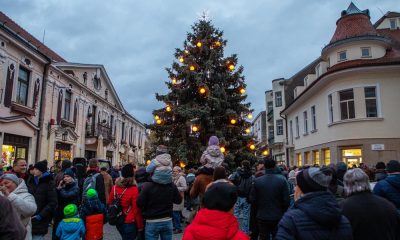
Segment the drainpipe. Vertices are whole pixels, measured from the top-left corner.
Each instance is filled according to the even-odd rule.
[[[285,124],[285,130],[286,128],[285,135],[285,145],[288,145],[288,126],[286,116],[281,114],[280,112],[280,116],[283,120],[284,118]],[[289,166],[289,148],[285,147],[286,155],[286,166],[290,167]]]
[[[45,98],[47,89],[47,83],[48,81],[47,76],[49,67],[51,63],[51,59],[47,58],[48,61],[49,62],[45,64],[43,72],[43,79],[42,86],[40,103],[39,114],[39,119],[38,123],[39,127],[39,130],[37,130],[37,136],[36,149],[35,162],[39,162],[39,155],[42,143],[41,139],[43,139],[41,135],[43,131],[43,122],[46,104]]]

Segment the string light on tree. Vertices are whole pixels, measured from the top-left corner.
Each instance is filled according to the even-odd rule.
[[[206,94],[207,91],[205,87],[200,87],[199,89],[199,93],[202,94]]]
[[[233,118],[230,120],[230,122],[233,126],[234,125],[237,123],[237,120]]]
[[[157,115],[155,115],[154,118],[155,120],[159,120],[161,118]]]
[[[172,83],[173,85],[177,84],[177,79],[175,78],[172,79]]]
[[[167,105],[166,107],[166,111],[169,112],[173,111],[172,110],[171,106]]]
[[[184,62],[184,58],[182,57],[180,57],[179,60],[179,62],[183,63]]]
[[[253,117],[252,113],[249,113],[247,116],[248,119],[252,119]]]
[[[221,146],[220,149],[221,152],[224,153],[226,152],[226,150],[224,146]]]
[[[196,125],[192,125],[191,129],[192,129],[193,132],[198,132],[199,131],[199,127]]]
[[[162,120],[161,119],[157,119],[156,122],[159,126],[162,122]]]
[[[190,65],[189,70],[191,71],[193,71],[197,68],[193,65]]]
[[[255,150],[256,147],[254,143],[251,143],[249,146],[249,147],[251,150]]]
[[[235,65],[233,64],[229,64],[228,67],[230,71],[234,71],[235,69]]]
[[[185,49],[184,52],[185,54],[189,54],[189,51]]]
[[[243,87],[242,86],[239,90],[240,94],[242,94],[242,95],[246,93],[246,89]]]
[[[146,165],[149,165],[151,162],[151,160],[147,160],[146,163]]]
[[[214,41],[214,45],[217,47],[220,47],[221,46],[221,42],[217,41],[215,43]]]
[[[264,150],[262,153],[263,156],[267,156],[269,153],[269,151],[268,150]]]
[[[199,40],[199,42],[197,42],[196,46],[200,48],[201,46],[202,48],[202,44]]]
[[[248,134],[249,134],[251,130],[249,129],[251,128],[248,128],[244,131]]]
[[[179,164],[182,169],[186,167],[186,166],[185,162],[181,161],[180,162]]]

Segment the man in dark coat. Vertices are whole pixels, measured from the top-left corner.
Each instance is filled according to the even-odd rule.
[[[295,188],[295,203],[284,215],[279,223],[276,240],[296,239],[300,240],[349,240],[353,239],[351,226],[347,218],[342,215],[339,207],[335,198],[327,189],[331,181],[332,177],[318,168],[312,167],[301,171],[297,174],[296,179],[297,184]],[[326,172],[331,173],[331,171]]]
[[[264,162],[265,171],[265,175],[257,178],[254,180],[254,184],[251,190],[250,197],[251,203],[255,205],[257,212],[256,216],[260,239],[270,239],[270,236],[274,237],[276,233],[278,223],[281,218],[289,206],[290,201],[289,192],[289,186],[285,177],[279,173],[281,172],[276,170],[276,162],[271,158],[266,158]]]
[[[21,223],[20,219],[12,205],[10,201],[6,198],[2,196],[0,196],[0,210],[1,208],[0,215],[0,240],[7,240],[11,239],[18,240],[24,240],[27,232],[24,225]]]
[[[21,158],[18,158],[13,161],[13,165],[11,170],[5,173],[11,173],[17,175],[19,179],[20,178],[24,179],[25,183],[28,180],[29,176],[27,173],[27,163],[25,159]]]
[[[29,179],[28,183],[28,187],[29,193],[33,195],[37,206],[37,210],[32,219],[32,235],[38,237],[42,237],[47,234],[49,226],[53,216],[53,212],[54,212],[57,206],[57,195],[55,186],[53,178],[51,174],[47,170],[47,162],[46,160],[35,163],[33,173],[35,174]]]
[[[395,160],[391,160],[387,165],[387,168],[388,176],[384,179],[378,182],[375,186],[373,190],[373,193],[384,198],[388,200],[394,204],[400,213],[400,162]]]
[[[89,178],[94,177],[96,182],[95,189],[101,202],[106,206],[107,206],[107,203],[105,193],[105,188],[103,175],[101,175],[99,167],[99,163],[97,159],[90,159],[89,162],[87,173],[87,177],[85,178]],[[83,188],[83,193],[86,194],[86,190],[84,189]],[[84,199],[84,196],[81,197]]]
[[[389,240],[393,240],[400,239],[400,216],[393,204],[385,199],[371,193],[368,177],[363,170],[357,168],[348,171],[344,176],[344,185],[348,198],[341,203],[342,207],[342,212],[349,220],[352,226],[354,240],[366,240],[370,239]]]

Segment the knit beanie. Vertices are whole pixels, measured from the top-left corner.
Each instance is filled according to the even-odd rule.
[[[63,170],[70,168],[71,168],[72,164],[73,163],[69,160],[63,160],[61,164],[62,171]]]
[[[209,138],[208,145],[210,146],[214,145],[218,146],[219,145],[219,141],[218,137],[214,136],[212,136]]]
[[[34,167],[35,168],[42,172],[43,173],[45,173],[47,170],[47,161],[45,160],[41,161],[40,161],[35,164]]]
[[[205,208],[213,210],[217,210],[225,212],[227,212],[232,209],[235,204],[237,200],[237,190],[235,186],[231,184],[223,182],[218,182],[220,183],[213,183],[204,194],[202,201]]]
[[[400,172],[400,165],[399,161],[393,160],[391,160],[387,163],[386,168],[388,173]]]
[[[146,172],[146,168],[144,167],[140,167],[137,171],[136,169],[135,175],[135,179],[137,183],[139,183],[148,181],[149,174]]]
[[[67,175],[73,178],[75,178],[75,174],[73,170],[70,168],[66,169],[64,172],[64,176]]]
[[[90,188],[87,192],[86,195],[88,199],[93,199],[91,198],[97,197],[97,191],[94,189]]]
[[[122,177],[126,178],[133,177],[134,177],[134,168],[132,164],[127,164],[122,168],[121,173]]]
[[[156,155],[160,155],[163,154],[168,153],[168,149],[167,146],[163,145],[159,145],[156,150]]]
[[[8,180],[13,182],[18,186],[20,184],[20,180],[15,174],[7,173],[3,175],[0,178],[0,180]]]
[[[65,217],[72,217],[76,215],[77,215],[78,211],[78,209],[76,205],[74,204],[69,204],[65,207],[64,208],[64,213]]]
[[[330,173],[321,171],[319,168],[312,167],[307,169],[303,170],[297,174],[296,179],[297,185],[299,186],[303,193],[306,193],[320,191],[326,191],[332,179],[332,175],[328,175]]]

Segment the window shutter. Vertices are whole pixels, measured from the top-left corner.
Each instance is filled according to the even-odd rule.
[[[61,122],[62,103],[63,101],[63,92],[61,89],[59,92],[58,102],[57,117],[57,122],[59,126]]]
[[[13,90],[14,77],[15,71],[15,66],[12,62],[12,64],[10,64],[7,71],[7,75],[5,92],[5,96],[4,103],[5,107],[9,107],[11,106],[11,102]]]

